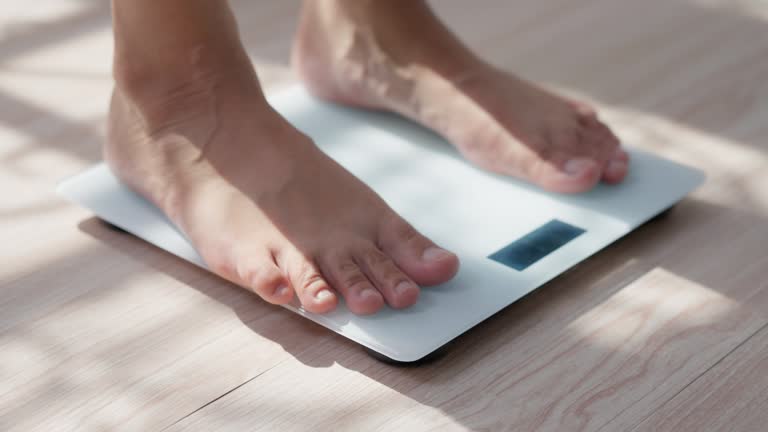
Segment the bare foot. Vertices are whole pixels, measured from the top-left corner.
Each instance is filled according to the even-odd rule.
[[[378,311],[385,303],[396,308],[411,306],[418,298],[420,285],[432,285],[451,279],[459,266],[456,256],[436,246],[391,210],[375,193],[320,151],[316,146],[269,107],[265,100],[248,59],[236,46],[229,51],[239,53],[224,63],[217,58],[224,49],[211,54],[202,47],[193,54],[191,63],[167,82],[162,78],[122,80],[114,91],[109,118],[109,138],[104,154],[112,170],[127,184],[157,205],[185,232],[210,268],[222,277],[252,290],[269,302],[284,305],[296,295],[305,309],[320,314],[334,309],[341,294],[352,312],[363,315]]]
[[[432,13],[424,2],[411,0],[314,0],[305,2],[293,52],[293,65],[311,91],[320,97],[346,104],[395,111],[434,130],[455,145],[467,159],[488,170],[521,178],[554,192],[574,193],[588,190],[601,180],[610,183],[620,182],[627,174],[628,156],[620,147],[618,139],[598,118],[590,107],[552,94],[543,89],[481,61],[454,37]]]

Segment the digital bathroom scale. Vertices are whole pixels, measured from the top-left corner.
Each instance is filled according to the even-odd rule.
[[[372,316],[354,316],[341,301],[336,311],[322,315],[310,313],[293,304],[284,307],[346,337],[393,361],[412,362],[422,359],[461,334],[669,208],[700,184],[705,178],[700,171],[632,149],[630,171],[624,182],[616,186],[599,185],[592,191],[578,195],[553,195],[511,178],[487,173],[465,162],[451,146],[432,132],[394,115],[346,108],[316,100],[300,86],[269,96],[270,103],[295,126],[314,139],[320,148],[373,188],[396,211],[427,236],[458,255],[462,266],[455,278],[444,284],[423,289],[418,304],[401,311],[387,308]],[[152,205],[118,182],[105,164],[99,164],[59,185],[59,194],[93,211],[101,219],[201,267],[206,266],[184,236]]]

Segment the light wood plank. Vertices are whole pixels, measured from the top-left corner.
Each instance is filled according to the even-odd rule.
[[[411,370],[393,369],[331,342],[285,362],[178,424],[176,430],[435,430],[447,428],[461,430],[595,430],[610,423],[606,430],[625,430],[628,425],[611,421],[621,414],[631,424],[668,399],[766,322],[712,290],[660,269],[652,271],[567,323],[543,310],[546,320],[527,330],[520,329],[537,318],[521,307],[513,307],[492,323],[468,334],[447,358],[431,366]],[[543,301],[533,307],[544,309]]]
[[[636,428],[637,431],[745,431],[756,431],[765,430],[768,423],[768,411],[765,407],[768,403],[768,329],[762,328],[760,332],[740,346],[731,354],[656,411]]]
[[[14,311],[24,303],[23,310],[9,322],[3,317],[4,331],[0,332],[0,361],[3,378],[0,382],[0,430],[65,430],[83,427],[146,430],[169,424],[233,388],[289,358],[288,352],[301,349],[329,337],[315,325],[291,318],[289,312],[265,304],[252,295],[123,234],[113,233],[93,218],[81,225],[84,234],[94,236],[85,250],[62,261],[48,263],[45,270],[21,278],[5,286],[3,290],[14,291],[30,288],[53,292],[40,303],[25,297],[7,299],[3,310]]]

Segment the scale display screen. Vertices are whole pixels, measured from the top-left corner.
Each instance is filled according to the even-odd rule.
[[[522,271],[587,231],[556,219],[553,219],[489,256],[489,258],[516,270]]]

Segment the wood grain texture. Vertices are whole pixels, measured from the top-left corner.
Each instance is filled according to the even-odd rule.
[[[768,78],[768,3],[757,1],[697,0],[585,0],[485,0],[468,5],[464,0],[433,1],[436,10],[469,45],[494,64],[593,103],[627,143],[706,170],[709,182],[667,216],[647,225],[463,336],[435,363],[416,368],[395,368],[373,361],[355,345],[131,237],[113,231],[53,194],[55,183],[100,159],[104,118],[110,90],[111,37],[108,2],[81,0],[33,0],[0,4],[0,369],[0,430],[399,430],[761,430],[765,420],[765,367],[768,314]],[[234,1],[244,41],[268,91],[294,81],[287,62],[299,1]]]
[[[760,327],[763,321],[717,293],[662,270],[654,270],[565,323],[541,310],[547,320],[519,334],[514,330],[535,318],[510,308],[502,313],[495,322],[464,337],[450,356],[428,367],[405,371],[379,365],[345,347],[335,348],[333,344],[318,347],[280,365],[178,424],[178,430],[243,430],[259,426],[259,430],[448,430],[599,430],[626,430],[674,395]],[[562,317],[570,307],[558,311]],[[482,344],[469,339],[484,338]],[[372,380],[387,386],[372,385]]]
[[[740,346],[703,376],[688,386],[681,392],[657,410],[637,427],[636,431],[716,431],[725,430],[756,431],[765,430],[768,423],[768,411],[766,407],[768,400],[768,330],[764,327],[760,332]]]

